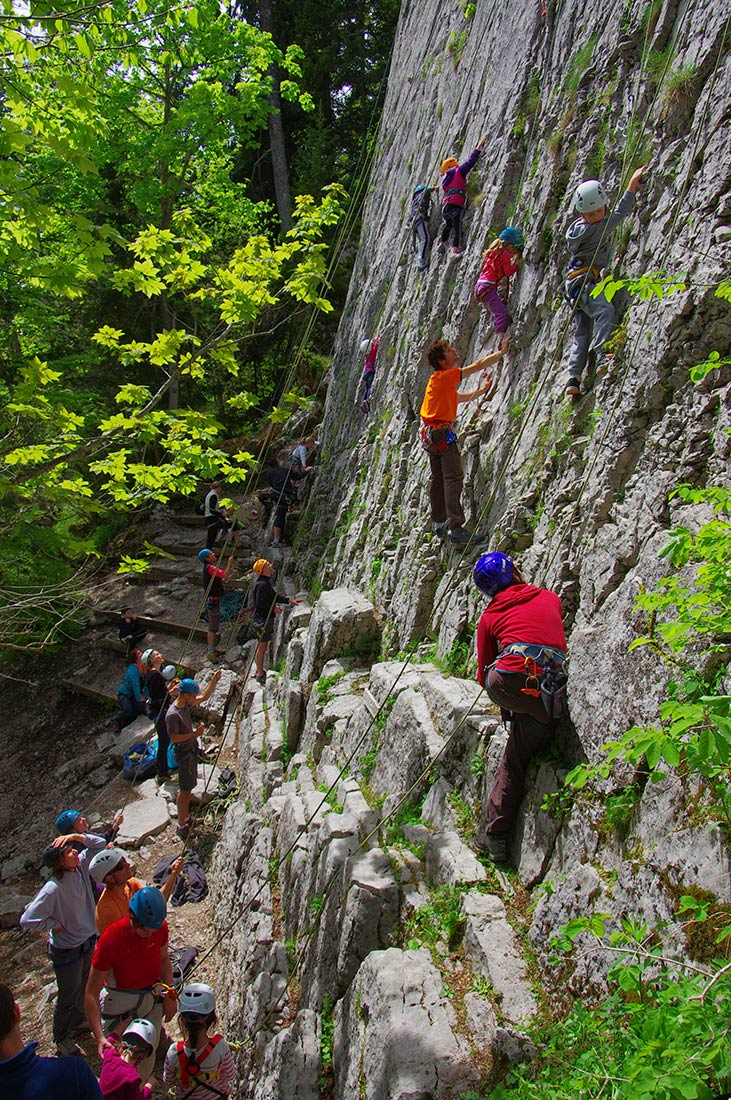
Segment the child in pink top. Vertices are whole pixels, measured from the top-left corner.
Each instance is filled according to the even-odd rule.
[[[156,1045],[156,1031],[154,1025],[148,1020],[138,1019],[132,1021],[116,1044],[104,1050],[99,1084],[104,1100],[150,1100],[152,1093],[151,1083],[144,1085],[137,1067],[138,1063],[150,1056]]]
[[[514,226],[507,226],[489,246],[483,255],[483,266],[474,290],[474,297],[489,309],[492,315],[499,350],[506,351],[508,342],[508,331],[511,321],[506,305],[509,292],[509,277],[516,273],[521,262],[524,240],[522,232]],[[503,298],[497,288],[503,280],[507,280],[507,289]]]

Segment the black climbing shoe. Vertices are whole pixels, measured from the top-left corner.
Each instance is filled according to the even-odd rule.
[[[448,526],[447,520],[442,523],[432,523],[432,530],[435,536],[442,540],[446,537]]]
[[[452,543],[459,546],[474,546],[486,541],[487,536],[482,533],[477,533],[471,532],[463,527],[459,527],[449,530],[449,538]]]
[[[506,863],[508,860],[508,851],[507,836],[503,834],[497,834],[493,835],[482,833],[478,833],[474,838],[472,845],[474,850],[480,855],[489,859],[495,863]]]

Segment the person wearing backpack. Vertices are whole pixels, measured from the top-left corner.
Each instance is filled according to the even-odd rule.
[[[489,602],[478,623],[476,637],[478,666],[477,679],[489,696],[501,709],[503,720],[510,722],[510,732],[504,754],[489,796],[486,827],[477,831],[473,847],[494,862],[507,862],[508,840],[522,798],[526,768],[533,756],[547,745],[557,717],[564,713],[565,687],[566,642],[560,597],[554,592],[528,584],[518,566],[503,552],[490,552],[481,556],[474,569],[474,583]],[[544,680],[547,670],[559,690],[556,696],[548,697]]]
[[[220,1033],[208,1034],[216,1023],[214,990],[206,983],[190,983],[184,987],[179,1000],[179,1023],[185,1039],[171,1044],[167,1052],[163,1075],[164,1083],[174,1089],[174,1100],[209,1100],[213,1097],[226,1097],[231,1094],[236,1076],[236,1070],[229,1046]]]
[[[428,187],[424,184],[419,184],[414,189],[412,193],[410,212],[407,224],[411,229],[412,250],[419,253],[417,265],[419,271],[425,270],[429,263],[429,249],[431,244],[430,223],[432,197],[437,188]]]
[[[450,258],[457,260],[462,254],[462,222],[467,196],[467,175],[476,164],[487,139],[483,136],[467,159],[460,165],[455,157],[447,157],[442,163],[440,169],[442,177],[441,186],[444,193],[442,200],[442,216],[444,223],[438,250],[443,251],[451,234],[452,240]]]

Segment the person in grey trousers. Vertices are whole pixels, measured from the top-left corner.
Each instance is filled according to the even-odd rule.
[[[601,270],[608,264],[611,252],[611,234],[634,207],[636,193],[647,166],[642,166],[632,175],[624,195],[611,214],[607,215],[608,197],[602,184],[596,180],[585,180],[575,191],[574,206],[580,215],[571,225],[566,234],[571,260],[565,279],[565,291],[567,299],[574,309],[573,322],[573,339],[570,353],[566,394],[571,397],[579,397],[581,379],[591,351],[596,351],[596,378],[608,374],[609,364],[606,346],[616,324],[617,296],[610,302],[603,294],[593,297],[592,292],[601,279]]]

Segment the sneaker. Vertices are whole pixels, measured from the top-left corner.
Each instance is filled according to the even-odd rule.
[[[273,540],[272,545],[276,546],[280,546],[281,544],[281,538],[277,537],[274,537]]]
[[[493,834],[479,833],[474,837],[473,844],[474,850],[479,854],[489,859],[495,863],[506,863],[508,860],[508,852],[507,835],[503,834]]]
[[[446,241],[440,239],[437,246],[437,251],[442,254],[445,252],[446,246]]]
[[[597,356],[595,378],[600,379],[606,377],[611,373],[613,363],[612,356],[605,355],[601,357]]]
[[[450,541],[454,544],[460,546],[475,545],[486,540],[487,536],[482,533],[474,533],[463,527],[450,529],[449,534]]]
[[[446,536],[448,527],[448,521],[444,521],[439,523],[432,523],[432,530],[434,535],[443,540]]]
[[[183,840],[187,840],[189,838],[191,831],[191,821],[190,816],[183,825],[177,825],[176,832],[177,837]]]
[[[570,378],[566,386],[565,392],[567,396],[575,397],[580,395],[580,384],[578,379]]]
[[[259,675],[254,676],[257,683],[263,686],[266,682],[266,673]]]

